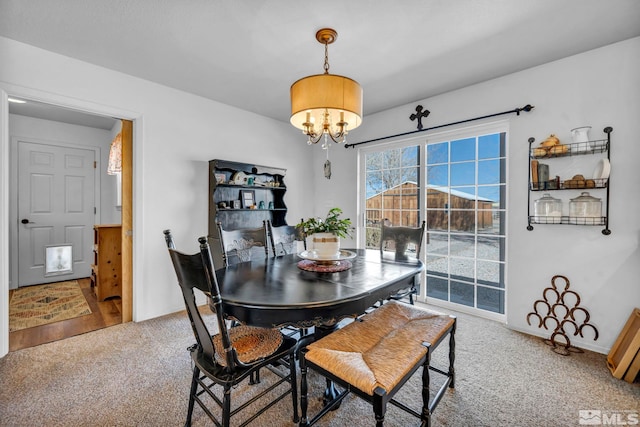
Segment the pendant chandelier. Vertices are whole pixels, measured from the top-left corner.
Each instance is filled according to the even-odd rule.
[[[307,137],[307,144],[316,144],[324,136],[323,148],[327,149],[330,144],[329,138],[336,143],[345,142],[348,132],[360,126],[362,119],[362,89],[357,82],[347,77],[329,74],[328,45],[334,42],[337,37],[337,32],[329,28],[323,28],[316,33],[316,39],[325,46],[324,74],[312,75],[301,79],[292,84],[290,91],[291,101],[291,124],[302,131]]]

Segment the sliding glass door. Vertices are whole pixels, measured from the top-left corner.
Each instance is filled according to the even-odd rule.
[[[420,255],[426,267],[420,296],[430,303],[446,305],[491,317],[505,315],[506,217],[506,131],[504,127],[490,130],[476,130],[426,139],[407,141],[376,148],[362,149],[360,153],[363,179],[364,233],[364,246],[377,249],[379,242],[380,224],[417,226],[426,219],[427,230]]]

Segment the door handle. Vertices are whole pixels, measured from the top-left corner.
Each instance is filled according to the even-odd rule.
[[[26,225],[27,224],[32,224],[35,222],[29,221],[31,220],[24,218],[26,219],[23,219],[22,218],[21,223]]]

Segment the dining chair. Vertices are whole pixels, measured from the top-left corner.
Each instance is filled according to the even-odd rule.
[[[387,405],[390,403],[421,420],[421,426],[430,426],[432,414],[448,388],[454,388],[455,376],[454,368],[456,317],[393,301],[389,302],[343,327],[304,347],[300,354],[301,384],[301,417],[300,426],[309,426],[314,424],[338,405],[350,392],[372,404],[376,427],[383,427]],[[308,372],[309,368],[342,388],[335,396],[324,396],[325,404],[310,420],[307,416],[309,397]],[[420,367],[422,370],[422,407],[419,412],[395,399],[395,395]],[[444,370],[431,366],[431,354],[448,336],[449,366]],[[431,371],[444,376],[445,380],[430,399]],[[316,395],[321,399],[325,389]]]
[[[267,228],[273,256],[279,256],[297,253],[297,246],[300,235],[296,227],[287,225],[276,227],[273,226],[270,220],[267,220]],[[280,329],[288,336],[301,338],[310,334],[309,328],[299,328],[291,326],[285,326]]]
[[[276,227],[272,225],[271,221],[267,219],[267,229],[271,248],[273,256],[278,256],[297,253],[298,240],[299,240],[297,228],[293,226],[285,225]]]
[[[382,223],[381,227],[380,252],[382,257],[388,257],[392,256],[394,261],[404,262],[414,257],[418,259],[425,231],[425,220],[419,227],[401,226],[389,226]],[[394,300],[402,300],[408,296],[410,304],[414,304],[414,296],[419,292],[414,283],[411,287],[402,290],[390,296],[389,299]]]
[[[217,222],[221,245],[223,262],[225,266],[237,264],[241,262],[247,262],[260,257],[264,258],[268,257],[268,248],[266,223],[263,221],[263,227],[228,230],[223,229],[221,222]]]
[[[228,328],[225,322],[222,301],[209,246],[206,237],[199,237],[200,252],[192,255],[185,254],[176,250],[170,230],[164,230],[165,238],[197,344],[189,348],[193,364],[193,370],[186,425],[191,425],[195,402],[199,405],[208,417],[218,426],[229,427],[231,417],[248,408],[254,408],[254,403],[271,393],[275,395],[265,404],[250,415],[242,425],[247,425],[290,393],[293,405],[293,422],[297,423],[299,419],[297,403],[297,383],[295,357],[297,340],[285,336],[277,329],[261,328],[244,325]],[[248,378],[248,385],[257,377],[260,368],[267,368],[277,375],[273,383],[240,405],[235,405],[231,410],[231,395],[238,385]],[[196,302],[194,289],[206,293],[212,300],[218,333],[211,335]],[[222,412],[221,416],[215,414],[211,407],[214,403]],[[282,392],[282,384],[288,385]],[[280,386],[280,391],[273,391]]]

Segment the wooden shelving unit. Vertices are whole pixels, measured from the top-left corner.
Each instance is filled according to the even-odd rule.
[[[208,233],[214,261],[222,265],[222,254],[217,222],[220,222],[224,230],[231,230],[263,227],[264,221],[269,220],[275,227],[286,225],[287,208],[284,199],[287,188],[284,180],[287,169],[215,159],[209,161],[209,206]],[[250,194],[253,205],[246,203],[245,194]]]

